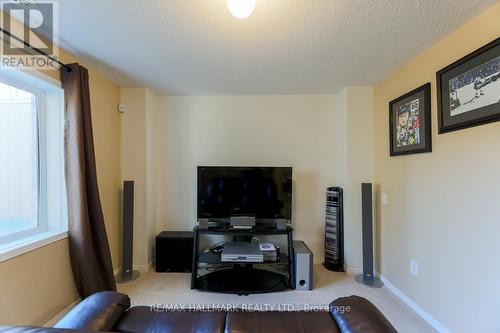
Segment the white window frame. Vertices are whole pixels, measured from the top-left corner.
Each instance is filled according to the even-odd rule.
[[[38,145],[37,149],[38,171],[38,225],[32,228],[20,231],[4,236],[0,237],[0,262],[8,260],[14,257],[46,245],[64,238],[68,237],[67,226],[67,212],[61,212],[61,218],[63,225],[55,230],[49,229],[48,213],[47,209],[48,191],[47,181],[48,175],[47,164],[48,166],[47,153],[47,124],[46,95],[49,90],[62,89],[61,83],[39,72],[30,71],[29,72],[10,69],[6,72],[0,72],[0,82],[4,83],[13,87],[24,90],[36,96],[37,124],[37,141]],[[43,87],[43,89],[22,81],[36,80],[38,85]],[[61,170],[64,170],[64,159],[61,163]],[[65,187],[61,186],[61,191],[65,191]],[[64,210],[66,205],[63,202]],[[65,198],[65,192],[62,197]]]

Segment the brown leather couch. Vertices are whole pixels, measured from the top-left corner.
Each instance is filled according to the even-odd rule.
[[[170,333],[197,332],[210,333],[214,332],[239,333],[251,332],[292,333],[296,332],[305,333],[338,333],[392,333],[397,331],[373,304],[362,297],[354,296],[339,298],[330,304],[328,312],[305,312],[301,311],[287,312],[197,311],[158,311],[145,306],[137,306],[130,308],[130,300],[128,296],[120,293],[112,292],[101,292],[88,297],[74,308],[52,328],[30,327],[0,327],[0,333],[29,333],[106,332],[149,333]]]

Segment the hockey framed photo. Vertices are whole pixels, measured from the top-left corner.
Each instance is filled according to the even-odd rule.
[[[500,38],[497,39],[437,72],[437,91],[439,134],[488,123],[500,120]]]
[[[394,100],[389,103],[390,156],[394,156],[430,152],[432,151],[431,122],[431,111],[430,90],[431,84],[428,83]]]

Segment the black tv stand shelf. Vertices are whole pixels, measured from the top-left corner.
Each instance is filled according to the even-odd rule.
[[[191,288],[203,291],[230,293],[241,295],[275,292],[290,289],[295,289],[294,280],[294,262],[292,252],[293,241],[292,236],[293,228],[289,227],[281,231],[275,228],[257,227],[253,229],[235,229],[225,227],[214,227],[206,229],[194,228],[195,236],[194,240]],[[220,254],[214,254],[210,252],[200,253],[199,244],[201,235],[251,236],[266,235],[287,236],[288,253],[281,253],[279,260],[275,262],[253,263],[222,263]],[[206,269],[205,265],[210,265],[210,270]]]
[[[203,253],[199,254],[198,263],[216,264],[220,264],[231,265],[233,264],[222,262],[221,258],[221,254],[216,254],[209,252],[205,253]],[[274,262],[266,262],[262,263],[258,262],[244,262],[248,264],[265,265],[280,263],[283,264],[289,263],[288,255],[287,255],[283,253],[280,254],[280,258],[278,261]]]

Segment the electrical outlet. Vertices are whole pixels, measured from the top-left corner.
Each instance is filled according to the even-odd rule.
[[[388,197],[387,193],[381,193],[381,201],[382,205],[387,205],[388,203]]]
[[[412,259],[410,261],[410,273],[415,276],[417,277],[419,273],[419,266],[418,262]]]

